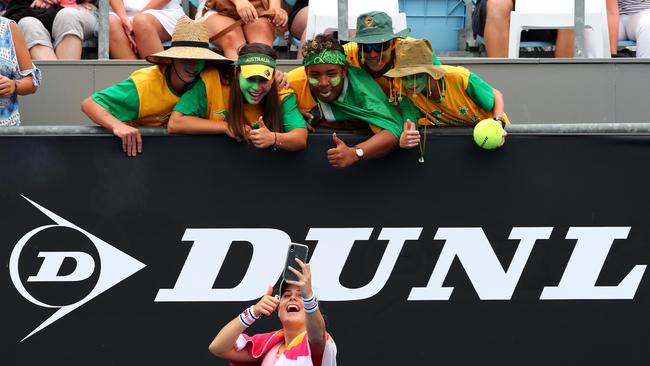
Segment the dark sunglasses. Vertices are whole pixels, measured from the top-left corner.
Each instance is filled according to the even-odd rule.
[[[391,40],[381,43],[366,43],[362,44],[363,51],[366,53],[370,53],[371,51],[380,52],[387,50],[391,45],[392,40]]]

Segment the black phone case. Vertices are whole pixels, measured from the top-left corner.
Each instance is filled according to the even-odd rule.
[[[296,270],[301,271],[299,264],[295,261],[295,257],[306,263],[309,248],[307,246],[299,244],[290,244],[288,249],[283,276],[283,280],[288,280],[297,281],[298,279],[296,275],[286,267],[290,266]]]

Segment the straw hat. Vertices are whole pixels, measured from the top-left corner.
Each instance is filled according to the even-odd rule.
[[[445,75],[446,71],[440,66],[433,65],[434,56],[432,47],[429,41],[425,39],[400,39],[396,41],[395,58],[395,67],[384,74],[385,76],[393,78],[399,78],[405,76],[421,73],[427,73],[436,80],[440,79]]]
[[[172,59],[197,60],[203,60],[210,62],[231,63],[231,60],[220,55],[209,49],[209,32],[204,19],[197,20],[193,20],[186,16],[182,16],[178,21],[173,32],[170,48],[166,50],[147,56],[146,60],[155,64],[162,64],[171,63]]]

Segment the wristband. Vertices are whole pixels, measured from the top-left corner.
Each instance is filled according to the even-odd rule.
[[[316,297],[314,293],[310,298],[306,299],[307,298],[302,298],[304,311],[309,314],[315,312],[318,308],[319,307],[317,298]]]
[[[259,317],[256,317],[253,310],[254,309],[254,305],[249,306],[251,307],[245,309],[239,316],[239,320],[242,325],[247,328],[252,325],[255,321],[259,319]]]

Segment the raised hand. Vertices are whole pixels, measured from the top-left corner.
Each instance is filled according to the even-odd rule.
[[[255,314],[254,315],[258,317],[262,315],[267,316],[271,315],[275,310],[279,304],[279,299],[273,296],[272,295],[273,291],[273,287],[269,286],[266,292],[258,302],[254,306],[253,310]]]
[[[253,129],[249,132],[248,137],[251,142],[255,147],[260,148],[267,148],[273,145],[276,141],[276,137],[275,133],[270,131],[265,124],[262,116],[260,116],[258,120],[259,128],[257,129]]]
[[[332,137],[336,147],[328,149],[327,153],[328,159],[329,164],[333,167],[340,168],[344,168],[353,164],[359,160],[356,154],[354,149],[346,145],[341,139],[337,137],[336,133],[333,133]]]
[[[304,298],[309,298],[313,295],[312,280],[310,265],[299,260],[301,259],[295,258],[295,260],[301,268],[301,271],[299,271],[294,268],[290,266],[288,268],[297,276],[298,280],[296,281],[289,280],[285,280],[286,283],[300,287],[302,296]]]
[[[414,123],[408,120],[404,124],[403,132],[400,136],[400,140],[399,143],[401,148],[409,149],[419,145],[420,139],[420,134],[416,127]]]

